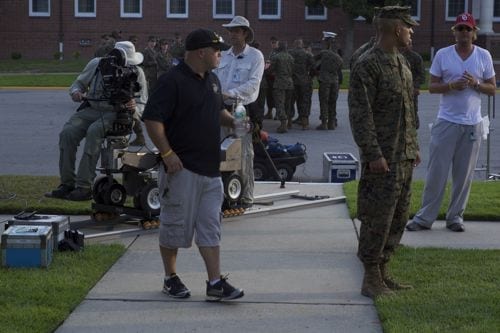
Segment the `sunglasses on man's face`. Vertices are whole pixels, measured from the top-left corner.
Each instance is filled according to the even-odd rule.
[[[462,26],[464,25],[460,26],[459,26],[454,29],[460,32],[464,31],[471,32],[472,30],[472,28],[467,26]]]

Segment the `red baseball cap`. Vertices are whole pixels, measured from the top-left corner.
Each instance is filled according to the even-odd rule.
[[[465,25],[473,29],[478,30],[480,29],[476,27],[476,23],[474,17],[469,13],[463,13],[459,15],[458,15],[455,22],[454,28],[460,25]]]

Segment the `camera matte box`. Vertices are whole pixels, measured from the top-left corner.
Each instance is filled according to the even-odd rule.
[[[5,230],[1,236],[2,240],[1,246],[2,252],[2,258],[1,262],[3,267],[46,267],[51,263],[53,254],[53,245],[52,230],[51,226],[23,225],[14,225]]]
[[[7,228],[14,225],[30,225],[51,226],[53,231],[54,239],[53,246],[56,251],[59,243],[58,242],[64,239],[64,231],[69,230],[70,228],[70,222],[69,217],[65,216],[55,215],[49,215],[33,214],[26,217],[19,218],[16,216],[12,219],[8,221]]]
[[[359,168],[358,161],[353,154],[349,153],[325,152],[323,155],[323,176],[327,182],[332,183],[341,183],[351,181],[356,179],[356,172]]]

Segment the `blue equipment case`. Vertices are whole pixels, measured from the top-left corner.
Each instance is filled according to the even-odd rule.
[[[52,228],[48,226],[20,225],[13,225],[3,232],[1,238],[2,258],[1,262],[3,267],[46,267],[51,263],[53,254],[53,245]]]
[[[351,181],[356,179],[356,171],[358,170],[359,166],[358,160],[351,153],[347,153],[325,152],[323,155],[323,176],[327,182],[332,183],[341,183]]]

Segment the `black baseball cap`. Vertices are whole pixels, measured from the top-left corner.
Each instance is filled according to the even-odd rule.
[[[217,48],[221,50],[226,50],[230,48],[229,44],[225,44],[221,36],[210,30],[206,29],[198,29],[191,32],[187,37],[185,41],[185,46],[186,50],[190,51],[200,49],[200,48],[211,47]]]

